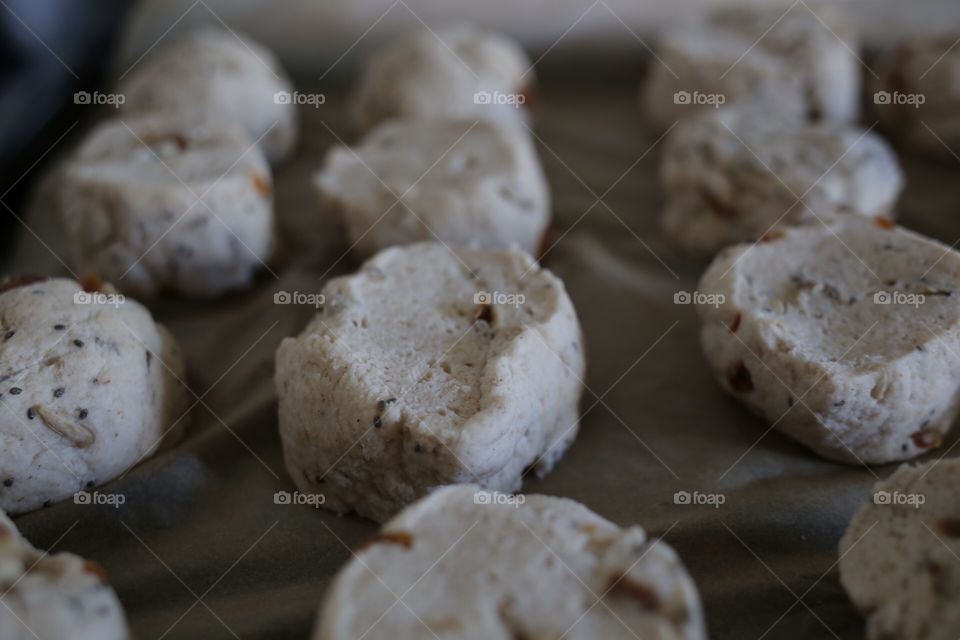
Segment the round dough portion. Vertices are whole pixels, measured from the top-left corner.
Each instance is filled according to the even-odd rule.
[[[256,141],[272,164],[287,158],[296,146],[297,132],[296,106],[292,99],[292,84],[273,53],[248,38],[222,29],[206,28],[191,33],[140,62],[120,86],[118,91],[126,98],[122,108],[133,113],[160,113],[174,116],[199,113],[210,118],[231,120],[247,132],[252,142]]]
[[[74,493],[106,483],[154,452],[164,437],[174,439],[183,428],[188,394],[180,381],[184,378],[184,362],[177,343],[164,327],[155,323],[147,310],[133,300],[121,297],[110,287],[88,292],[72,279],[29,281],[0,294],[0,509],[17,514],[71,497]]]
[[[584,366],[581,331],[573,307],[561,281],[522,252],[462,249],[456,255],[438,243],[423,243],[384,251],[366,263],[357,274],[332,280],[323,290],[326,305],[299,337],[285,339],[278,349],[276,379],[279,398],[279,422],[287,467],[295,483],[306,493],[324,494],[326,508],[341,512],[352,511],[381,522],[438,485],[473,482],[494,490],[519,491],[525,471],[547,474],[576,436]]]
[[[441,488],[399,514],[337,575],[324,603],[314,640],[344,640],[364,635],[371,639],[409,640],[435,636],[453,639],[511,640],[517,638],[547,638],[592,639],[699,640],[707,637],[697,589],[674,550],[662,540],[650,540],[640,527],[620,528],[572,500],[537,495],[515,496],[487,493],[472,485]]]
[[[395,118],[433,118],[444,117],[497,120],[516,124],[525,117],[525,104],[535,80],[531,62],[519,44],[501,35],[470,25],[461,24],[437,30],[421,30],[402,37],[375,52],[366,65],[351,100],[351,114],[357,129],[364,133],[383,120]]]
[[[912,458],[940,446],[957,413],[960,396],[960,295],[960,255],[943,244],[884,222],[849,216],[829,226],[818,225],[781,231],[758,244],[734,246],[720,253],[701,280],[697,299],[704,352],[723,389],[773,424],[777,429],[826,458],[854,464],[879,464]]]
[[[955,46],[960,33],[938,37],[908,38],[882,58],[878,65],[879,80],[872,80],[872,99],[875,110],[884,128],[894,138],[913,148],[954,161],[956,152],[960,147],[960,80],[960,50]]]
[[[322,199],[345,225],[354,251],[365,257],[389,246],[436,240],[455,246],[473,244],[486,249],[504,249],[515,246],[536,255],[550,221],[550,193],[530,136],[521,131],[487,122],[407,120],[380,124],[355,148],[337,147],[330,151],[315,182]]]
[[[856,52],[859,48],[858,38],[847,20],[839,13],[818,6],[816,15],[805,6],[797,5],[788,11],[750,8],[729,9],[691,20],[667,31],[661,39],[656,59],[652,60],[641,97],[648,119],[655,128],[662,130],[698,111],[741,102],[769,104],[769,109],[791,114],[798,119],[847,123],[855,121],[859,115],[861,71]]]
[[[0,637],[6,640],[126,640],[130,637],[122,607],[113,589],[106,585],[106,572],[97,564],[69,553],[45,554],[38,551],[23,538],[6,515],[0,510],[0,591],[2,595],[0,610]]]
[[[829,220],[846,215],[892,218],[896,201],[905,182],[893,149],[877,134],[842,124],[802,122],[784,114],[757,106],[740,106],[702,113],[679,124],[667,139],[661,167],[661,180],[667,199],[661,221],[665,233],[676,246],[691,254],[710,255],[730,244],[757,239],[765,233],[783,227]]]
[[[941,459],[918,466],[902,465],[890,478],[875,485],[872,501],[864,505],[853,519],[840,543],[840,580],[856,606],[867,618],[867,638],[871,640],[953,640],[960,635],[960,564],[956,559],[960,553],[960,459]]]
[[[95,128],[63,170],[60,214],[72,246],[75,261],[81,270],[99,273],[126,292],[147,297],[166,292],[196,297],[217,295],[247,286],[272,253],[274,242],[272,179],[269,167],[260,150],[234,125],[209,119],[171,116],[148,116],[132,119],[111,119]]]

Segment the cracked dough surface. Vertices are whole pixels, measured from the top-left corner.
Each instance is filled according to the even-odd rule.
[[[288,472],[303,492],[324,494],[327,508],[342,512],[352,510],[380,522],[407,504],[442,484],[475,482],[494,490],[519,491],[523,474],[531,469],[541,475],[550,470],[576,436],[581,383],[585,366],[578,320],[561,281],[522,252],[463,249],[455,254],[436,242],[388,249],[366,262],[357,274],[332,280],[324,289],[325,306],[300,337],[285,339],[278,350],[276,380],[279,402],[280,429]]]

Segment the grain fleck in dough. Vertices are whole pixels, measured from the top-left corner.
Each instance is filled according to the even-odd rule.
[[[416,31],[401,38],[377,51],[367,63],[351,99],[351,115],[356,127],[364,133],[383,120],[395,118],[441,118],[488,119],[517,124],[524,118],[534,79],[531,62],[519,45],[506,37],[469,25],[461,24],[441,29]]]
[[[858,118],[862,69],[857,57],[859,39],[846,18],[837,12],[818,6],[815,14],[805,5],[799,3],[784,13],[782,9],[735,8],[719,11],[705,18],[697,17],[667,31],[659,43],[656,59],[652,60],[642,94],[647,120],[660,131],[698,111],[716,107],[707,97],[721,95],[726,105],[738,103],[762,103],[800,119],[844,123],[854,122]]]
[[[179,380],[184,379],[184,363],[178,344],[162,325],[156,324],[147,310],[129,298],[116,305],[115,291],[108,285],[97,295],[110,296],[97,303],[83,303],[93,298],[76,281],[65,279],[32,281],[0,292],[0,509],[10,513],[23,513],[108,482],[156,450],[163,438],[175,439],[184,427],[188,393]]]
[[[667,197],[662,219],[664,232],[676,246],[691,254],[710,255],[730,244],[757,239],[764,234],[783,227],[829,220],[842,215],[893,218],[895,204],[905,180],[893,150],[878,134],[847,125],[831,123],[806,123],[763,106],[745,105],[704,112],[680,123],[666,139],[660,178]]]
[[[574,501],[534,494],[514,497],[480,491],[474,485],[441,488],[399,514],[340,571],[327,595],[313,640],[348,640],[364,635],[371,640],[410,640],[431,637],[484,640],[529,638],[683,640],[701,640],[707,637],[697,589],[674,550],[663,541],[649,539],[641,527],[620,528]],[[403,604],[395,603],[402,594]]]
[[[718,255],[698,285],[701,297],[702,345],[707,358],[723,388],[782,432],[829,459],[851,463],[879,464],[911,458],[939,447],[957,415],[960,392],[960,255],[945,245],[885,222],[849,216],[827,227],[819,224],[782,231],[758,244],[733,246]]]
[[[79,271],[98,272],[124,291],[139,296],[152,296],[166,292],[195,297],[211,296],[246,287],[273,252],[274,238],[272,179],[268,163],[242,130],[227,121],[171,115],[153,115],[134,118],[115,118],[100,124],[90,135],[66,165],[60,191],[60,212]]]
[[[867,617],[867,639],[872,640],[955,640],[960,634],[960,562],[956,559],[960,553],[960,460],[954,458],[930,462],[922,465],[902,465],[891,477],[875,486],[871,501],[863,506],[854,518],[840,543],[840,580],[856,606]]]
[[[549,190],[532,142],[526,132],[488,122],[448,120],[410,120],[384,122],[368,134],[356,148],[336,147],[328,153],[324,166],[314,181],[322,199],[346,227],[353,250],[365,257],[389,246],[437,239],[452,246],[473,244],[486,249],[504,249],[516,246],[532,254],[538,253],[550,219]]]
[[[126,640],[130,637],[122,607],[114,591],[106,583],[106,573],[101,566],[69,553],[46,554],[37,550],[22,537],[8,517],[0,509],[0,603],[0,638],[10,640]]]
[[[256,141],[272,164],[287,158],[296,146],[297,132],[296,106],[292,99],[293,87],[273,53],[246,37],[219,28],[206,28],[195,31],[137,63],[119,89],[125,100],[123,107],[125,111],[138,114],[161,113],[175,116],[197,112],[213,118],[231,120],[246,131],[252,143]]]
[[[462,249],[456,256],[439,243],[423,243],[385,250],[364,264],[357,274],[332,280],[324,289],[325,307],[300,336],[284,340],[276,353],[280,428],[287,468],[301,491],[325,495],[325,507],[340,512],[352,511],[381,522],[433,488],[444,484],[475,482],[493,490],[517,491],[529,466],[541,476],[550,470],[576,436],[584,365],[580,326],[562,283],[523,252]]]

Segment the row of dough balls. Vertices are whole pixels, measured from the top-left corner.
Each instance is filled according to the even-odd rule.
[[[763,103],[771,105],[771,111],[787,113],[809,122],[854,123],[860,118],[862,79],[861,44],[851,19],[836,7],[793,6],[789,11],[743,8],[727,9],[686,21],[664,33],[640,95],[647,121],[661,131],[696,111],[709,111],[717,106],[710,96],[722,95],[726,103]],[[906,39],[884,53],[870,70],[868,87],[873,109],[889,135],[919,150],[954,159],[960,144],[960,86],[955,80],[960,69],[960,52],[956,47],[957,33],[935,37],[927,35]]]
[[[836,15],[822,20],[805,9],[782,14],[752,10],[727,11],[688,23],[666,35],[642,96],[651,122],[668,132],[660,173],[666,202],[661,220],[666,237],[692,255],[715,256],[696,290],[703,351],[722,388],[783,433],[827,459],[853,464],[880,464],[909,459],[940,447],[960,410],[960,254],[946,245],[893,225],[895,204],[905,181],[894,152],[877,134],[851,124],[859,115],[860,73],[853,34]],[[870,639],[954,638],[960,630],[957,608],[960,524],[956,491],[960,462],[954,459],[903,468],[876,488],[875,500],[855,517],[841,544],[841,582],[867,619]],[[908,42],[884,59],[874,101],[887,133],[913,147],[942,154],[947,145],[960,143],[960,93],[950,81],[960,62],[950,39]],[[726,107],[700,99],[696,96],[725,96]]]
[[[364,68],[349,101],[350,118],[364,135],[355,147],[337,146],[330,150],[314,181],[323,207],[345,227],[352,251],[365,258],[388,246],[435,240],[455,247],[470,244],[491,250],[516,247],[535,255],[539,252],[551,219],[549,189],[526,124],[528,117],[526,106],[533,82],[532,64],[517,44],[497,34],[463,24],[440,29],[418,31],[398,39],[374,54]]]
[[[189,296],[213,296],[246,287],[272,254],[275,240],[271,166],[290,155],[298,138],[295,105],[278,97],[293,88],[271,52],[229,31],[205,29],[191,33],[146,59],[117,89],[126,99],[119,114],[97,125],[64,166],[59,190],[61,219],[70,242],[73,261],[81,271],[99,273],[127,293],[147,298],[166,292]]]
[[[356,551],[352,560],[338,573],[321,606],[313,636],[314,640],[345,640],[360,636],[406,640],[445,634],[474,638],[627,638],[699,640],[708,636],[696,586],[669,545],[648,539],[640,527],[619,528],[572,501],[544,496],[491,494],[469,485],[439,489],[389,521],[374,539]],[[960,545],[960,460],[950,459],[917,466],[904,465],[887,480],[876,484],[871,500],[858,511],[839,544],[840,580],[856,606],[868,617],[867,636],[873,640],[953,640],[960,631],[960,569],[957,562]]]
[[[890,146],[874,134],[843,123],[856,115],[854,92],[844,108],[821,101],[800,110],[800,117],[816,111],[817,121],[799,117],[787,107],[801,99],[785,90],[795,79],[808,89],[804,99],[844,95],[840,89],[858,86],[859,68],[837,62],[857,58],[852,48],[836,38],[850,33],[834,18],[833,30],[806,9],[778,14],[762,10],[722,12],[667,34],[661,64],[654,64],[646,98],[654,115],[662,92],[681,86],[666,66],[683,71],[697,55],[723,65],[739,60],[711,90],[728,91],[735,104],[719,109],[695,109],[695,114],[677,124],[666,142],[660,173],[667,196],[663,223],[667,235],[686,250],[706,256],[716,254],[698,289],[703,348],[723,387],[779,429],[829,459],[853,463],[884,464],[928,452],[941,444],[960,408],[960,254],[935,241],[896,227],[891,221],[904,178]],[[779,72],[768,77],[740,77],[751,69],[779,61]],[[766,34],[740,59],[728,60],[739,45],[759,34]],[[676,118],[688,105],[671,103]]]
[[[861,73],[856,36],[842,17],[823,10],[822,19],[804,6],[786,12],[752,9],[727,10],[688,22],[666,33],[642,91],[647,120],[660,129],[671,128],[663,148],[660,175],[665,201],[661,217],[664,233],[674,245],[694,256],[710,256],[729,244],[753,240],[775,229],[851,215],[891,218],[905,179],[893,151],[879,135],[854,124],[860,113]]]

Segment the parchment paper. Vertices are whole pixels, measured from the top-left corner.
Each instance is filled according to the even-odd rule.
[[[720,392],[701,355],[694,308],[673,303],[676,291],[693,291],[705,265],[673,254],[658,235],[657,135],[643,130],[633,81],[567,84],[545,80],[536,115],[541,155],[551,184],[560,241],[544,260],[566,283],[584,326],[589,364],[580,436],[553,472],[543,480],[528,479],[524,490],[573,498],[620,525],[638,524],[675,546],[699,586],[714,639],[862,637],[863,623],[837,582],[837,543],[853,512],[891,467],[868,469],[825,462],[776,433]],[[270,266],[279,279],[265,272],[251,291],[208,302],[162,301],[152,309],[182,342],[188,361],[190,387],[203,400],[193,409],[191,435],[183,442],[99,490],[126,497],[123,507],[76,505],[68,501],[15,519],[36,546],[71,551],[104,564],[138,638],[307,638],[325,587],[356,546],[376,531],[374,523],[299,506],[274,505],[274,491],[294,490],[281,461],[272,375],[274,349],[283,337],[299,331],[314,313],[313,307],[273,305],[275,290],[318,291],[326,278],[356,268],[339,231],[318,215],[308,179],[335,135],[349,140],[339,95],[329,95],[325,106],[303,109],[304,142],[297,158],[278,172],[278,212],[286,241],[281,258]],[[960,165],[908,158],[909,187],[902,201],[902,223],[950,243],[960,238],[955,184]],[[55,173],[40,183],[15,255],[4,261],[4,270],[64,273],[67,256],[60,228],[52,218]],[[726,501],[719,508],[673,504],[675,491],[721,493]],[[56,152],[66,151],[78,138],[71,135]]]

